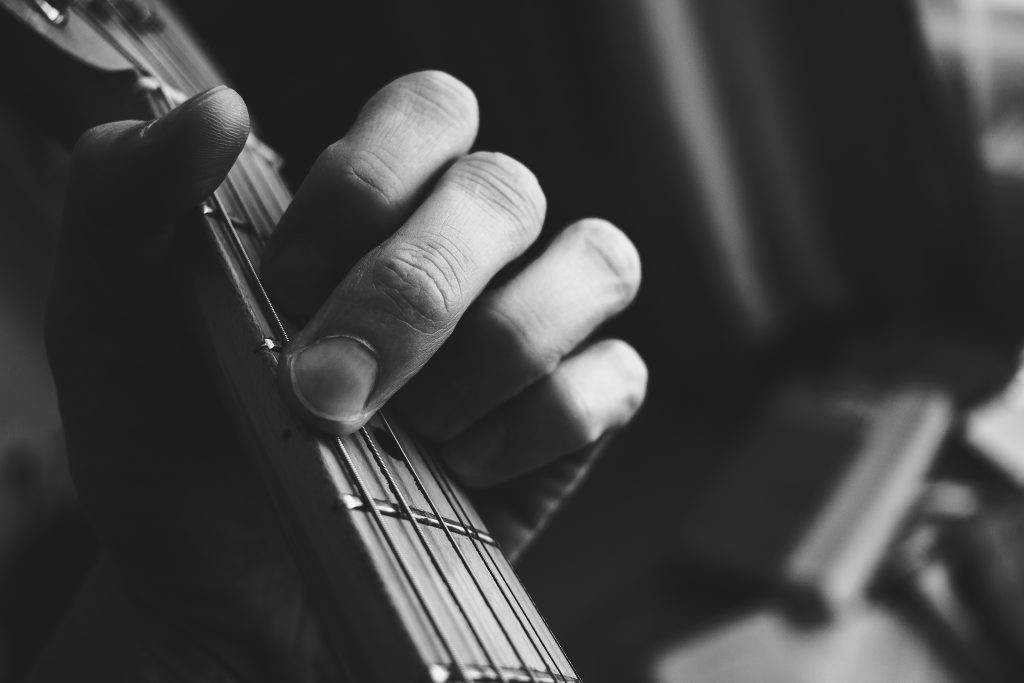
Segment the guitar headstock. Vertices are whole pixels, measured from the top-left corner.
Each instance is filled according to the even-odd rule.
[[[60,0],[0,0],[0,55],[9,66],[0,73],[0,95],[26,107],[30,115],[69,145],[85,130],[94,125],[118,119],[144,119],[153,116],[147,98],[140,95],[139,78],[150,75],[174,89],[190,95],[222,81],[169,6],[157,0]]]

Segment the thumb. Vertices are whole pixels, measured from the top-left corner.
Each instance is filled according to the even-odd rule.
[[[150,122],[126,121],[102,125],[87,131],[76,144],[73,154],[58,257],[48,316],[47,340],[56,369],[61,356],[90,354],[90,331],[100,331],[106,340],[116,340],[135,323],[133,312],[145,304],[157,282],[167,275],[170,248],[175,238],[175,218],[207,198],[225,177],[247,140],[249,121],[245,104],[235,92],[222,86],[193,97],[164,116]],[[76,353],[62,354],[66,348],[79,349]]]

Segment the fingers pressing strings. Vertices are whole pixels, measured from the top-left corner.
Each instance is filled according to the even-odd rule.
[[[624,425],[635,415],[645,397],[647,382],[647,368],[637,352],[624,341],[604,339],[565,359],[553,372],[477,422],[463,434],[439,446],[441,454],[463,483],[479,489],[508,481],[540,468],[596,442],[606,433]]]
[[[430,186],[451,163],[469,151],[478,129],[477,101],[471,90],[453,77],[440,72],[422,72],[405,76],[384,87],[366,103],[348,134],[322,152],[282,218],[262,260],[264,281],[283,313],[300,323],[307,321],[360,258],[397,230],[410,216]]]
[[[478,152],[460,158],[445,171],[430,194],[395,233],[357,263],[291,345],[281,365],[281,385],[297,410],[320,428],[336,433],[349,433],[359,427],[426,363],[451,333],[459,319],[497,272],[525,251],[539,234],[547,204],[536,178],[524,165],[504,155]]]
[[[640,283],[640,261],[636,249],[621,231],[603,219],[585,219],[564,229],[538,258],[501,287],[480,296],[450,340],[396,398],[395,406],[411,428],[433,440],[447,440],[464,431],[469,425],[533,383],[553,372],[565,356],[571,353],[602,324],[629,305],[635,297]]]

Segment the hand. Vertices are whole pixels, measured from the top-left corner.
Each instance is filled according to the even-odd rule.
[[[347,136],[324,152],[303,184],[269,248],[264,265],[265,281],[284,312],[305,325],[283,357],[281,385],[298,412],[320,428],[351,432],[390,398],[410,428],[431,440],[459,478],[477,489],[498,540],[514,553],[580,476],[592,456],[590,445],[631,417],[643,398],[647,373],[637,354],[622,341],[582,343],[600,323],[629,303],[639,284],[637,253],[618,229],[594,219],[570,226],[537,258],[489,290],[488,283],[534,241],[543,221],[544,195],[526,167],[500,154],[467,153],[476,132],[476,104],[468,88],[443,74],[423,73],[397,80],[372,98]],[[335,675],[258,481],[242,457],[179,321],[167,272],[175,246],[174,217],[194,206],[219,185],[249,132],[245,106],[231,90],[219,89],[200,95],[151,126],[126,121],[92,130],[76,147],[47,338],[65,422],[72,472],[107,556],[38,677],[56,677],[101,659],[124,659],[126,637],[141,661],[121,663],[122,673],[153,666],[165,673],[205,679],[226,671],[245,678],[310,679]]]

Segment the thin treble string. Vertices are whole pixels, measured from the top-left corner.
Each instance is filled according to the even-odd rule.
[[[233,170],[233,174],[240,182],[230,178],[235,194],[247,196],[263,219],[262,226],[258,224],[253,225],[258,244],[261,250],[265,247],[278,220],[287,206],[288,198],[280,191],[284,188],[270,180],[265,167],[267,162],[250,149],[251,137]],[[170,32],[165,46],[163,42],[157,41],[157,45],[162,52],[170,57],[168,64],[177,71],[181,79],[190,83],[192,91],[196,92],[211,86],[212,82],[201,74],[199,66],[194,60],[189,59],[176,33]],[[276,205],[277,212],[267,200],[271,195]],[[138,38],[145,43],[146,37],[143,35]],[[245,185],[244,189],[238,185]]]
[[[477,532],[466,534],[494,582],[498,584],[499,576],[504,589],[499,585],[499,591],[505,599],[535,651],[551,676],[565,676],[538,630],[536,625],[529,618],[526,611],[506,577],[497,566],[496,561],[487,551]],[[428,454],[424,454],[423,462],[432,477],[440,486],[445,499],[467,529],[475,529],[461,500],[455,492],[449,477],[444,473]],[[385,419],[385,425],[401,449],[401,443],[396,433]],[[526,628],[527,622],[534,636]]]
[[[433,554],[424,536],[417,528],[417,533],[438,573],[445,582],[458,609],[462,614],[470,631],[501,681],[505,683],[506,679],[499,665],[490,652],[484,640]],[[487,606],[503,633],[513,652],[528,673],[531,681],[537,683],[536,679],[487,595],[447,526],[442,524],[443,529],[457,555],[480,593],[482,599]],[[262,194],[256,186],[254,180],[245,168],[239,168],[238,176],[247,184],[250,195],[256,198],[267,225],[272,226],[275,222],[262,198]],[[374,457],[378,459],[378,464],[387,479],[388,486],[401,504],[405,502],[399,490],[398,482],[393,479],[383,460],[378,458],[379,454],[375,453]],[[436,516],[441,519],[436,505],[424,487],[410,461],[406,458],[406,464],[412,474],[421,493]],[[169,55],[161,45],[160,49],[168,59],[162,60],[176,70],[181,80],[186,83],[190,80],[176,65],[177,61],[174,55]],[[369,434],[364,427],[360,430],[364,439],[371,449],[375,450]],[[409,509],[408,513],[411,522],[415,527],[419,522]],[[155,51],[140,36],[140,40],[151,52]],[[192,90],[199,88],[193,84]],[[495,580],[496,587],[501,588]]]
[[[383,459],[379,457],[379,453],[373,452],[378,467],[384,475],[388,487],[392,492],[400,506],[404,508],[430,561],[444,582],[456,607],[466,624],[472,636],[477,642],[489,664],[493,667],[502,683],[508,683],[496,659],[492,654],[481,633],[474,624],[468,610],[460,598],[454,586],[449,580],[418,525],[418,520],[412,513],[405,498],[401,492],[398,483],[392,476]],[[161,47],[160,49],[164,54],[164,59],[157,58],[154,49],[144,41],[140,40],[159,63],[164,63],[177,72],[183,83],[187,83],[189,79],[173,64],[176,60]],[[248,184],[248,188],[254,196],[260,196],[248,174],[242,172],[238,174]],[[375,450],[364,427],[361,431],[371,449]],[[264,205],[263,208],[264,217],[269,224],[272,222]],[[456,545],[456,550],[465,564],[465,559]],[[509,639],[514,652],[518,655],[513,642]],[[481,589],[481,594],[487,603],[487,598]],[[432,500],[427,502],[436,510]],[[445,530],[450,536],[450,532],[445,525]],[[493,614],[494,609],[488,604]],[[500,623],[495,612],[495,619]],[[470,566],[466,565],[468,571]]]
[[[120,53],[142,73],[156,79],[160,86],[154,91],[159,93],[170,111],[175,105],[166,92],[166,85],[160,76],[173,76],[173,67],[163,60],[139,38],[138,32],[131,27],[115,5],[109,4],[111,8],[128,31],[135,36],[135,42],[148,51],[150,56],[163,68],[159,73],[141,55],[126,48],[107,28],[102,21],[93,16],[87,9],[82,14]],[[216,190],[211,197],[214,208],[222,214],[229,227],[227,234],[241,259],[251,286],[255,289],[263,307],[281,342],[286,345],[289,341],[289,336],[259,277],[255,267],[242,241],[220,194]],[[247,221],[251,222],[251,216],[243,216]],[[245,206],[240,206],[241,211],[245,212]],[[183,81],[180,85],[188,87]]]
[[[377,509],[365,483],[355,467],[346,447],[340,437],[335,437],[333,442],[337,449],[336,456],[341,458],[385,541],[402,573],[410,585],[417,600],[454,668],[463,681],[472,680],[467,670],[441,626],[414,574],[384,522],[383,517]],[[250,285],[255,291],[266,316],[271,319],[279,340],[283,344],[289,343],[289,336],[265,290],[228,214],[216,190],[212,196],[212,201],[227,225],[226,233],[243,262]],[[93,16],[87,8],[76,12],[94,28],[145,77],[156,79],[156,71],[144,63],[143,59],[126,48],[119,41],[103,24],[102,20]],[[155,115],[161,116],[173,109],[174,105],[162,85],[149,93]],[[152,93],[160,93],[158,98]]]
[[[153,62],[160,65],[166,76],[170,76],[178,89],[194,94],[213,85],[187,72],[181,63],[190,63],[185,53],[179,50],[178,54],[169,51],[165,41],[156,41],[147,37],[148,32],[140,32],[116,4],[111,3],[110,8],[119,21],[122,28],[130,34],[136,43],[148,52]],[[276,222],[246,173],[237,162],[229,174],[229,180],[226,184],[240,207],[246,205],[245,198],[250,199],[249,204],[254,205],[263,220],[261,224],[252,221],[252,217],[248,217],[248,222],[253,228],[261,248],[265,245],[266,240]],[[232,175],[241,179],[241,183],[249,186],[249,192],[244,193],[238,182],[231,180]],[[245,164],[246,150],[239,157],[240,163]]]
[[[288,204],[289,198],[279,178],[269,175],[268,161],[249,149],[241,154],[235,169],[242,183],[250,188],[248,195],[265,219],[266,230],[261,230],[256,225],[261,248],[265,245],[272,231]],[[204,64],[188,57],[191,51],[181,39],[181,35],[174,31],[165,31],[160,35],[165,40],[155,42],[160,50],[171,57],[169,63],[178,73],[182,80],[189,83],[194,93],[212,86],[217,82],[217,75]],[[145,43],[147,34],[134,31],[138,40]],[[268,195],[273,197],[273,208],[267,200]],[[127,29],[134,30],[130,23]],[[124,17],[123,23],[129,23]]]
[[[521,653],[510,633],[473,570],[438,508],[427,491],[410,457],[386,417],[381,410],[379,417],[399,449],[402,460],[412,476],[416,486],[429,505],[432,512],[441,523],[441,527],[452,547],[474,584],[516,657],[521,663],[523,668],[527,673],[531,681],[538,683],[533,671]],[[468,519],[460,519],[456,511],[456,517],[467,529],[471,528]],[[502,592],[501,587],[492,574],[492,579],[497,589]],[[521,622],[525,636],[533,643]],[[545,663],[542,655],[540,660]],[[454,513],[455,508],[451,506]]]
[[[334,437],[333,442],[351,478],[355,483],[367,508],[370,512],[398,563],[406,579],[410,584],[423,610],[435,631],[452,664],[460,678],[467,683],[472,680],[466,668],[440,625],[426,600],[424,592],[412,572],[408,563],[393,537],[388,531],[382,516],[369,492],[366,485],[341,437]]]
[[[268,194],[275,194],[259,159],[254,158],[255,154],[244,150],[231,174],[241,179],[248,191],[243,191],[235,181],[225,183],[235,197],[239,208],[244,212],[247,204],[244,199],[249,198],[248,205],[255,204],[263,220],[264,229],[258,229],[257,224],[250,219],[262,247],[277,220],[264,200],[264,194],[256,185],[255,175],[261,176],[265,190],[269,190]],[[182,88],[195,93],[210,84],[198,82],[180,66],[180,62],[190,62],[184,54],[175,55],[169,52],[160,41],[147,41],[145,35],[139,33],[115,5],[114,11],[121,21],[122,26],[133,34],[137,42],[143,46],[158,63],[174,76]],[[516,656],[521,662],[531,681],[537,681],[490,600],[447,526],[441,525],[455,551]],[[509,598],[498,583],[490,566],[485,560],[485,564],[495,584],[512,610],[525,634],[550,673],[554,675],[532,638],[525,628],[519,615],[512,606]],[[396,439],[419,490],[438,519],[442,519],[436,505],[424,487],[410,460],[401,445]],[[459,606],[467,623],[501,680],[505,679],[500,669],[490,656],[484,643],[461,604]],[[385,473],[389,480],[388,485],[397,493],[397,486],[385,468]],[[367,443],[373,448],[368,432],[363,428],[362,434]],[[410,520],[416,525],[416,518],[410,514]],[[236,242],[236,247],[244,252],[242,245]],[[254,163],[256,168],[255,174],[250,171]],[[435,568],[441,573],[440,567],[435,563]],[[385,419],[388,430],[393,432]],[[458,602],[454,592],[451,596]],[[158,50],[164,57],[156,54]],[[280,205],[282,213],[285,207]]]
[[[448,482],[439,477],[429,455],[424,453],[423,461],[434,480],[440,482],[442,494],[458,520],[468,530],[474,529],[474,533],[468,533],[471,544],[480,556],[495,586],[504,598],[524,634],[550,675],[554,677],[559,667],[536,631],[536,627],[531,623],[535,634],[544,649],[543,654],[527,629],[523,619],[512,604],[514,599],[525,617],[525,612],[504,577],[505,589],[503,589],[480,547],[482,543],[460,501],[457,509],[445,486]],[[432,512],[442,523],[449,539],[495,618],[506,638],[533,682],[537,680],[513,641],[511,635],[498,615],[464,556],[434,503],[427,494],[421,479],[412,464],[411,459],[394,429],[381,410],[379,417],[397,446],[419,489],[431,506]]]
[[[409,521],[421,544],[426,555],[445,585],[453,601],[488,662],[494,670],[502,683],[508,683],[507,679],[474,623],[453,584],[443,569],[436,555],[428,542],[419,520],[399,488],[382,455],[374,444],[364,427],[360,431],[378,467],[384,476],[391,491],[396,499],[403,514]],[[450,533],[442,518],[438,516],[441,526]]]
[[[520,624],[525,630],[524,617],[551,663],[562,677],[566,675],[560,668],[533,620],[529,619],[526,610],[513,589],[508,579],[498,566],[497,561],[487,550],[477,534],[469,534],[477,551],[494,580],[500,577],[507,590],[502,593],[513,600],[519,611],[514,608],[512,610]],[[435,480],[440,483],[443,495],[452,507],[458,509],[466,519],[464,523],[467,528],[473,528],[468,519],[468,514],[449,477],[439,470],[439,466],[434,463],[431,458],[425,456],[424,461]],[[564,661],[569,662],[556,638],[555,643],[558,647]],[[541,656],[549,673],[555,675],[543,656]],[[546,631],[553,635],[549,627],[545,624]],[[573,668],[572,676],[579,677]],[[533,639],[528,636],[533,645]],[[569,664],[571,670],[573,665]]]

